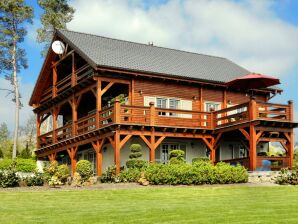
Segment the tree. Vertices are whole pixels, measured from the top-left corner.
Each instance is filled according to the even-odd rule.
[[[11,84],[13,89],[6,89],[9,93],[13,94],[13,101],[15,104],[15,126],[13,144],[13,150],[12,157],[15,158],[17,153],[17,148],[19,125],[19,111],[21,106],[19,88],[18,78],[18,74],[22,68],[27,68],[27,63],[25,55],[25,50],[20,47],[20,43],[24,41],[24,38],[27,33],[25,26],[24,28],[25,23],[32,23],[33,11],[32,7],[26,5],[24,0],[0,0],[0,25],[1,29],[0,36],[0,50],[1,54],[0,63],[0,72],[5,73],[5,77]]]
[[[52,39],[54,32],[55,29],[66,29],[66,24],[70,22],[73,18],[73,15],[75,11],[72,7],[68,5],[68,0],[38,0],[38,3],[40,7],[44,10],[44,12],[41,16],[41,19],[42,27],[37,30],[37,41],[40,43],[45,43],[44,49],[43,49],[42,54],[44,57],[46,53]]]
[[[2,152],[3,156],[3,157],[7,157],[11,156],[11,152],[12,144],[10,138],[10,134],[6,123],[4,122],[0,124],[0,151]]]

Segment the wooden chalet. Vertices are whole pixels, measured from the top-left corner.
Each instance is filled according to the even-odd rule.
[[[197,157],[208,157],[214,162],[223,161],[233,164],[240,163],[252,171],[266,169],[272,170],[293,166],[293,150],[294,146],[293,129],[298,126],[293,120],[293,103],[281,104],[270,103],[270,99],[282,91],[277,88],[256,89],[250,92],[227,88],[224,82],[246,75],[249,71],[224,58],[205,55],[125,41],[71,31],[57,30],[53,40],[59,40],[65,44],[64,54],[57,55],[50,48],[46,57],[29,103],[37,116],[37,149],[35,153],[40,160],[56,160],[62,163],[68,163],[74,173],[77,160],[86,159],[92,162],[96,174],[100,176],[105,168],[114,164],[118,173],[128,159],[129,147],[133,142],[143,145],[143,158],[153,162],[167,163],[169,151],[175,149],[185,150],[185,161],[190,162]],[[270,142],[279,142],[284,149],[284,155],[267,157]]]

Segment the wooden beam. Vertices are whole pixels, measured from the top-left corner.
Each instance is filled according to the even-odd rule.
[[[133,136],[131,135],[126,135],[124,139],[120,141],[120,149],[124,146],[127,141]]]
[[[247,140],[250,140],[250,136],[247,131],[243,128],[240,128],[239,130],[244,136]]]
[[[101,96],[104,95],[104,94],[107,90],[111,88],[114,83],[115,82],[110,82],[105,88],[101,90]]]
[[[257,153],[256,155],[257,148],[257,144],[256,135],[255,126],[251,124],[250,127],[250,132],[249,137],[250,135],[249,141],[250,149],[249,153],[250,161],[250,170],[253,171],[256,169],[256,165]]]

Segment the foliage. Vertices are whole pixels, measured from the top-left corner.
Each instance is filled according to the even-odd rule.
[[[67,182],[67,178],[68,178],[70,174],[68,166],[64,164],[60,165],[59,165],[55,174],[55,177],[56,175],[58,179],[64,184]]]
[[[298,185],[298,169],[293,170],[285,169],[281,169],[278,175],[275,180],[276,183],[279,184],[283,185],[285,184]]]
[[[103,183],[107,183],[118,182],[115,180],[119,180],[117,178],[116,171],[116,167],[114,166],[110,166],[108,167],[107,168],[105,172],[104,172],[100,178],[100,181]]]
[[[178,150],[174,150],[170,151],[169,158],[171,164],[176,164],[183,163],[185,162],[184,158],[185,152],[181,150],[177,149]]]
[[[193,158],[192,160],[192,164],[196,163],[197,162],[205,161],[206,162],[210,162],[210,159],[207,157],[196,157],[198,158]]]
[[[34,172],[36,169],[36,161],[31,159],[25,159],[17,158],[15,161],[15,165],[16,171],[21,172]],[[13,164],[13,160],[11,159],[4,159],[0,161],[0,170],[9,170],[11,165]]]
[[[6,188],[7,187],[13,187],[18,186],[19,181],[19,177],[16,174],[15,166],[16,166],[15,162],[12,162],[9,167],[10,168],[4,171],[0,171],[0,187]]]
[[[0,157],[1,158],[11,158],[12,154],[11,152],[12,150],[12,142],[9,137],[10,134],[6,123],[4,122],[0,124],[0,151],[2,151],[3,155],[3,157]]]
[[[42,173],[40,173],[36,172],[33,176],[30,176],[23,179],[23,180],[26,184],[28,186],[43,186],[44,182],[44,177]]]
[[[0,161],[0,170],[9,170],[12,163],[12,160],[10,159],[4,159]]]
[[[235,167],[228,165],[229,164],[220,163],[214,166],[209,162],[203,161],[197,161],[194,165],[181,163],[179,164],[153,164],[149,165],[145,172],[145,178],[152,184],[168,184],[173,185],[182,184],[186,185],[195,184],[219,184],[240,183],[247,182],[248,178],[247,172],[245,168],[239,165]]]
[[[92,167],[91,163],[87,160],[80,160],[77,164],[76,168],[76,172],[80,174],[81,177],[83,182],[87,181],[92,175],[93,173]]]
[[[37,167],[36,165],[36,161],[32,159],[25,159],[17,158],[16,161],[16,170],[19,172],[33,172],[35,171]]]
[[[69,170],[67,165],[61,164],[63,165],[58,165],[58,162],[56,161],[51,161],[49,165],[44,169],[44,180],[49,183],[50,186],[54,186],[61,185],[65,184],[69,175]]]
[[[0,0],[0,25],[1,29],[0,36],[0,72],[5,73],[5,78],[10,82],[12,89],[6,89],[8,93],[13,95],[12,101],[15,103],[15,127],[13,143],[13,151],[12,158],[16,158],[17,153],[17,149],[19,126],[19,110],[21,107],[19,88],[18,73],[22,68],[27,68],[26,54],[24,49],[20,47],[22,43],[27,32],[25,27],[25,23],[32,23],[33,14],[33,10],[31,6],[28,6],[24,0]]]
[[[3,152],[0,148],[0,158],[3,158],[4,157]]]
[[[118,178],[119,178],[119,182],[136,182],[140,179],[141,175],[141,173],[140,169],[136,168],[129,168],[127,169],[123,169],[125,170],[121,171]]]
[[[139,144],[132,144],[130,147],[130,151],[129,158],[130,158],[126,163],[126,167],[134,169],[132,168],[142,169],[142,168],[147,166],[148,162],[140,159],[142,156],[142,146]]]
[[[120,94],[114,98],[110,100],[110,104],[114,104],[116,100],[117,99],[118,99],[121,105],[125,104],[125,100],[126,98],[125,94]]]
[[[38,5],[42,8],[44,12],[41,16],[41,21],[42,27],[37,30],[37,41],[40,43],[45,43],[45,45],[44,49],[42,53],[45,57],[45,54],[53,37],[54,29],[66,29],[66,24],[70,22],[73,18],[73,15],[75,11],[72,7],[68,5],[68,0],[38,0]]]

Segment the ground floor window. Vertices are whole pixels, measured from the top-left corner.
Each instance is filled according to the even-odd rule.
[[[186,144],[180,143],[163,143],[165,144],[161,144],[159,148],[157,149],[156,154],[156,162],[160,163],[165,164],[169,162],[169,155],[172,150],[180,149],[181,150],[185,152],[184,157],[185,160],[186,158]]]

